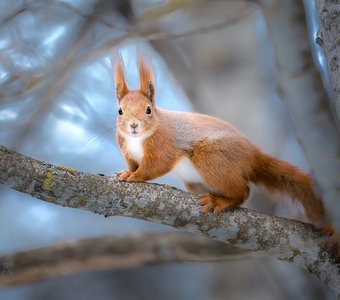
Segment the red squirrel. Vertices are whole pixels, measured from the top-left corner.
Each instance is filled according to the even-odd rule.
[[[116,131],[117,141],[129,168],[118,173],[118,179],[131,182],[152,180],[172,171],[180,177],[188,191],[199,194],[199,201],[203,212],[213,211],[213,215],[218,215],[223,211],[240,205],[249,197],[249,182],[264,186],[269,190],[283,192],[301,203],[309,220],[316,225],[328,226],[327,230],[332,231],[327,223],[324,207],[320,199],[313,190],[311,176],[292,164],[264,153],[241,133],[227,123],[215,117],[196,113],[165,110],[156,106],[155,99],[155,83],[151,65],[139,53],[138,58],[138,66],[140,81],[140,87],[136,90],[129,90],[125,80],[123,62],[121,57],[117,57],[114,62],[115,84],[115,89],[119,107],[117,118],[117,127]]]

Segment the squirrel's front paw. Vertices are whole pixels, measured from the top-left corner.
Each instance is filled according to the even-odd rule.
[[[131,182],[136,182],[145,181],[144,177],[142,177],[135,173],[131,173],[131,175],[126,178],[126,181]]]
[[[133,173],[127,170],[125,170],[117,173],[118,180],[123,181],[127,180],[127,178]]]
[[[135,182],[141,181],[145,181],[145,178],[140,176],[134,172],[131,172],[127,170],[122,171],[117,173],[118,180],[122,181]]]

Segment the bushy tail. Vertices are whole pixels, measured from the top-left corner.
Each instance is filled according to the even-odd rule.
[[[323,205],[320,198],[316,194],[313,189],[312,180],[309,175],[297,167],[286,161],[278,159],[259,151],[256,158],[256,165],[254,171],[254,177],[252,181],[256,184],[264,185],[268,189],[272,191],[279,191],[287,193],[293,200],[299,201],[302,205],[309,220],[314,224],[321,225],[325,225],[327,222]]]

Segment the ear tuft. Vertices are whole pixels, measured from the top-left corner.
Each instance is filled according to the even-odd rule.
[[[151,102],[154,102],[155,87],[154,80],[153,72],[150,61],[146,62],[141,53],[141,51],[138,51],[138,66],[140,81],[140,92],[144,94]]]
[[[114,74],[115,88],[116,96],[118,100],[119,103],[123,97],[129,92],[129,90],[126,83],[124,75],[124,64],[121,55],[117,54],[116,54],[112,60],[114,67]]]
[[[115,90],[117,99],[119,101],[123,98],[126,93],[124,91],[119,83],[117,83],[116,86]]]
[[[147,96],[150,101],[153,101],[155,90],[154,85],[152,81],[148,81],[147,88]]]

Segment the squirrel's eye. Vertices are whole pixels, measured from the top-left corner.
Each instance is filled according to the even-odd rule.
[[[118,111],[119,115],[123,115],[123,112],[121,106]]]
[[[146,110],[146,114],[151,114],[151,108],[149,105]]]

